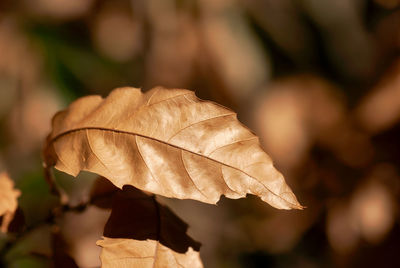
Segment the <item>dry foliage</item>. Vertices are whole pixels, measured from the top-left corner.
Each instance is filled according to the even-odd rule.
[[[121,268],[128,267],[190,267],[196,268],[199,267],[203,267],[198,253],[192,249],[190,249],[185,253],[178,253],[162,245],[156,241],[151,240],[141,241],[129,239],[117,239],[105,238],[96,243],[103,248],[101,255],[102,267],[106,268],[113,267],[117,267]]]
[[[178,89],[172,90],[157,87],[144,94],[137,88],[121,88],[114,90],[105,100],[99,96],[89,96],[80,99],[71,104],[67,110],[57,113],[53,119],[51,135],[49,135],[45,151],[45,160],[47,167],[54,166],[58,169],[74,176],[78,175],[81,170],[91,171],[105,177],[121,189],[123,185],[131,185],[140,189],[168,197],[198,200],[207,203],[216,203],[222,194],[230,198],[242,198],[248,193],[257,195],[274,207],[282,209],[302,208],[281,174],[273,166],[270,157],[261,149],[258,138],[238,121],[234,112],[214,103],[198,99],[192,91]]]
[[[157,87],[144,94],[137,88],[117,88],[105,99],[99,96],[90,96],[79,99],[70,105],[67,109],[56,114],[52,122],[52,129],[44,148],[45,167],[47,172],[52,166],[76,177],[82,170],[93,172],[106,178],[95,183],[91,194],[90,203],[102,208],[111,209],[111,215],[104,228],[103,239],[96,243],[103,248],[101,258],[103,267],[203,267],[199,255],[200,244],[186,234],[188,225],[180,219],[170,210],[157,202],[154,194],[181,199],[192,199],[213,204],[219,200],[221,195],[231,198],[244,197],[248,194],[254,194],[274,207],[282,209],[303,209],[280,173],[275,169],[269,156],[261,149],[258,137],[240,123],[234,112],[215,103],[198,99],[193,92],[181,89],[169,89]]]
[[[202,267],[198,252],[200,248],[200,244],[189,237],[186,232],[188,225],[180,219],[170,210],[156,201],[155,197],[144,193],[137,189],[131,186],[124,186],[122,191],[113,185],[105,179],[99,178],[94,185],[91,197],[91,202],[96,205],[103,208],[112,208],[112,212],[104,228],[104,238],[95,243],[103,248],[100,258],[103,267]]]
[[[0,217],[2,217],[2,221],[0,221],[1,225],[0,226],[0,231],[7,232],[9,225],[13,219],[16,211],[18,207],[18,203],[17,199],[20,195],[20,191],[15,189],[14,188],[14,183],[5,172],[0,175]]]

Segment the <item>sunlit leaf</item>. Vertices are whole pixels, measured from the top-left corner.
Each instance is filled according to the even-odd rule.
[[[57,113],[53,119],[51,133],[48,138],[44,153],[47,168],[54,166],[58,169],[74,176],[78,175],[81,170],[87,170],[104,176],[120,188],[124,185],[131,185],[140,189],[165,196],[183,199],[193,199],[208,203],[216,203],[222,195],[232,198],[245,197],[247,193],[256,195],[273,206],[282,209],[302,208],[281,174],[275,169],[269,156],[261,149],[258,138],[238,121],[234,112],[214,103],[198,99],[192,91],[177,89],[169,90],[158,86],[145,94],[135,88],[120,88],[115,90],[105,99],[99,96],[90,96],[79,99],[70,105],[68,109]]]
[[[20,196],[20,192],[21,191],[14,189],[14,184],[12,180],[8,176],[5,172],[0,175],[0,215],[2,219],[0,227],[0,231],[5,232],[7,231],[9,225],[13,219],[15,211],[17,210],[18,204],[17,198]]]

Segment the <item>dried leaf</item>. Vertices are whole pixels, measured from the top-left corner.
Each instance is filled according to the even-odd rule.
[[[160,204],[156,201],[154,196],[149,196],[132,186],[126,185],[123,190],[119,190],[113,198],[111,215],[104,228],[104,236],[111,238],[126,238],[138,240],[155,240],[177,252],[182,253],[186,252],[190,247],[197,251],[200,249],[200,244],[187,235],[188,225],[178,217],[167,207]]]
[[[105,179],[101,179],[96,182],[94,186],[94,190],[97,194],[92,196],[92,204],[94,200],[100,200],[103,202],[97,203],[105,207],[111,207],[105,203],[112,201],[112,213],[104,228],[104,240],[98,241],[97,244],[103,247],[101,255],[102,267],[144,267],[147,265],[153,267],[175,267],[179,266],[188,267],[203,267],[198,252],[200,248],[200,243],[194,241],[186,232],[189,226],[179,218],[168,208],[158,203],[153,195],[148,195],[137,189],[129,185],[124,186],[122,191]],[[125,260],[120,260],[123,258],[128,258]]]
[[[103,240],[99,240],[96,244],[104,248],[100,256],[103,268],[116,267],[120,268],[129,267],[191,267],[189,268],[203,267],[199,257],[199,253],[190,248],[186,253],[177,253],[173,251],[154,240],[149,240],[141,241],[129,239],[123,239],[103,238]]]
[[[90,193],[90,203],[100,208],[107,209],[111,209],[112,207],[112,201],[114,196],[121,190],[105,178],[101,177],[98,177],[93,184]]]
[[[13,188],[15,187],[13,182],[6,173],[1,173],[0,176],[0,216],[2,216],[2,219],[0,227],[0,231],[7,232],[8,226],[11,222],[13,220],[14,214],[17,209],[18,205],[17,199],[20,195],[20,191]]]
[[[44,153],[46,167],[52,166],[76,177],[82,169],[103,175],[120,188],[124,185],[131,185],[140,189],[169,197],[198,200],[207,203],[216,203],[222,194],[230,198],[245,197],[247,193],[258,195],[263,200],[277,208],[283,209],[302,208],[281,174],[273,166],[270,157],[261,149],[258,138],[238,121],[235,113],[215,103],[199,100],[192,91],[177,89],[169,90],[159,87],[144,94],[137,88],[121,88],[114,90],[105,100],[99,96],[90,96],[79,99],[70,105],[68,109],[57,113],[53,119],[51,133],[48,138]]]

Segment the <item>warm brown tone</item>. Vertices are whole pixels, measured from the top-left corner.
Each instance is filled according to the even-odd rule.
[[[111,199],[111,204],[112,212],[104,228],[104,236],[111,238],[126,238],[138,240],[144,240],[148,239],[155,240],[177,252],[184,253],[190,247],[197,251],[200,249],[200,244],[187,235],[188,225],[177,216],[167,207],[159,203],[154,196],[150,196],[131,186],[127,185],[121,190],[114,186],[116,190]]]
[[[159,203],[156,199],[154,195],[149,195],[129,185],[124,186],[122,190],[113,185],[111,182],[103,178],[99,178],[93,186],[91,196],[91,203],[102,208],[111,208],[112,212],[104,228],[104,240],[100,240],[97,244],[103,247],[101,255],[101,260],[104,267],[199,267],[203,267],[198,252],[200,248],[200,244],[192,239],[187,233],[188,225],[184,222],[167,207]],[[129,257],[129,259],[124,261],[125,257]]]
[[[144,94],[137,88],[117,88],[105,99],[99,96],[90,96],[79,99],[70,105],[68,109],[60,112],[53,118],[52,131],[48,138],[45,154],[47,168],[53,166],[76,177],[82,169],[102,175],[120,188],[124,185],[129,185],[160,195],[182,199],[193,199],[208,203],[216,203],[222,195],[232,198],[244,197],[247,193],[256,195],[273,206],[282,209],[302,208],[280,174],[273,166],[270,157],[261,149],[258,138],[238,121],[234,112],[213,102],[199,100],[192,91],[177,89],[170,90],[158,87]]]
[[[10,224],[14,216],[15,211],[17,210],[18,204],[17,199],[20,195],[20,191],[13,188],[15,187],[13,182],[6,173],[1,173],[0,176],[0,217],[2,217],[2,221],[0,221],[0,231],[7,232],[9,224]]]
[[[100,258],[101,258],[102,266],[104,268],[116,267],[120,268],[137,267],[155,267],[159,268],[164,267],[181,267],[194,268],[203,267],[199,257],[199,253],[190,248],[186,253],[178,253],[164,246],[157,241],[151,240],[140,241],[129,239],[122,239],[104,238],[96,243],[103,248]]]

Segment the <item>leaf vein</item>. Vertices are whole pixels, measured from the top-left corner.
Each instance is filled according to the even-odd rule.
[[[148,104],[147,106],[143,106],[141,107],[145,107],[147,108],[152,106],[155,105],[165,102],[172,99],[188,95],[193,94],[195,93],[192,92],[188,92],[178,95],[176,95],[172,97],[167,98],[154,103]],[[153,94],[154,95],[156,92]]]
[[[154,268],[156,264],[157,258],[156,260],[158,253],[159,242],[157,240],[154,253],[154,259],[152,267]]]
[[[194,181],[189,172],[186,166],[185,162],[183,158],[183,152],[184,151],[180,150],[180,156],[181,160],[186,172],[187,173],[190,180],[194,186],[201,195],[203,195],[203,197],[208,198],[203,192],[204,191],[200,190]]]
[[[256,137],[252,137],[244,139],[234,141],[230,143],[224,145],[220,147],[216,148],[207,155],[209,157],[215,152],[221,149],[232,145],[240,142],[250,141],[251,140],[258,139],[258,137],[254,136]]]
[[[222,166],[221,164],[220,168],[221,176],[224,183],[228,188],[229,189],[234,192],[240,195],[242,193],[240,193],[232,188],[228,184],[223,173]]]
[[[165,141],[150,137],[137,133],[126,131],[115,129],[100,127],[85,127],[81,128],[71,129],[61,133],[56,136],[50,140],[49,144],[53,143],[58,139],[67,135],[74,132],[82,131],[87,129],[90,130],[95,130],[110,131],[118,133],[130,135],[134,135],[159,142],[178,149],[183,150],[188,152],[210,160],[220,164],[234,169],[245,174],[246,175],[260,183],[267,191],[281,199],[294,207],[302,207],[289,201],[285,199],[278,194],[271,190],[266,186],[258,180],[246,172],[238,168],[222,162],[205,155],[191,151],[185,148],[169,143]]]
[[[143,161],[144,164],[148,170],[151,175],[153,179],[154,180],[159,184],[161,183],[156,178],[152,172],[150,168],[144,158],[142,153],[137,139],[138,135],[135,135],[135,141],[138,151],[138,153]]]
[[[90,150],[95,157],[99,162],[109,173],[109,174],[113,174],[112,173],[109,169],[99,157],[95,152],[93,149],[93,147],[90,141],[89,135],[88,134],[88,130],[85,131],[86,135],[86,138],[89,146],[88,146]]]
[[[218,118],[225,117],[233,115],[235,115],[235,113],[230,113],[226,114],[219,115],[212,117],[201,120],[193,123],[179,130],[168,139],[167,142],[168,142],[177,135],[186,129],[195,125],[206,122],[207,121]]]

